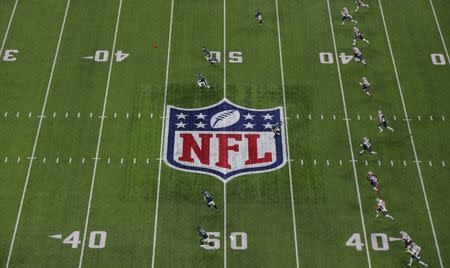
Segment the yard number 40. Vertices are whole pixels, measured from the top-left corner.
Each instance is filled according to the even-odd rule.
[[[104,231],[92,231],[89,236],[89,240],[88,247],[94,249],[100,249],[105,247],[106,243],[107,233]],[[63,244],[66,244],[71,245],[72,248],[79,248],[77,247],[81,244],[80,235],[80,231],[74,231],[68,236],[63,240]]]
[[[370,233],[371,243],[372,249],[376,251],[385,251],[389,250],[389,241],[388,236],[384,233],[372,233],[371,235]],[[355,247],[356,250],[360,251],[362,250],[364,245],[361,241],[361,237],[359,233],[353,233],[351,237],[346,241],[345,245],[351,247]],[[399,239],[394,239],[397,240],[401,240]]]

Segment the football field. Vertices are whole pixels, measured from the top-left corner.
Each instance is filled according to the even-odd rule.
[[[407,253],[399,231],[406,231],[421,249],[420,258],[431,267],[448,267],[450,263],[450,200],[447,196],[450,186],[450,16],[450,2],[443,0],[369,0],[356,13],[354,0],[266,0],[262,1],[208,0],[1,0],[0,9],[0,267],[401,267],[407,267],[411,254]],[[393,220],[377,214],[376,198],[383,199]],[[197,226],[205,228],[213,245],[200,246]],[[205,189],[212,194],[220,212],[208,207],[201,196]],[[377,175],[379,192],[374,191],[366,178],[369,170]],[[358,39],[353,47],[353,26],[357,26],[370,44]],[[361,149],[363,137],[370,138],[374,154]],[[212,88],[199,88],[196,76],[200,72]],[[362,76],[370,81],[370,97],[360,88]],[[379,125],[378,110],[383,112],[392,131]],[[342,21],[341,10],[347,6],[354,21]],[[355,59],[352,47],[360,48],[366,64]],[[209,64],[201,50],[207,48],[217,63]],[[262,13],[262,24],[254,17],[258,8]],[[422,266],[414,260],[413,267]]]

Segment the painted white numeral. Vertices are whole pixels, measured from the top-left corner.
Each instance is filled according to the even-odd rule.
[[[230,245],[232,249],[237,250],[243,250],[247,249],[248,244],[247,239],[247,233],[243,232],[232,232],[230,236],[231,240]],[[240,245],[238,245],[238,241],[237,243],[238,237],[240,237]]]
[[[386,234],[382,233],[372,233],[371,236],[371,242],[373,250],[378,251],[385,251],[389,250],[388,238]],[[381,238],[381,246],[379,245],[378,238]]]
[[[334,62],[332,53],[328,52],[323,52],[319,53],[319,55],[320,63],[325,64],[333,64]]]
[[[116,62],[120,62],[122,61],[129,56],[129,53],[124,53],[120,50],[118,50],[115,54],[116,58]]]
[[[109,51],[105,50],[98,50],[97,52],[96,50],[94,57],[94,61],[99,62],[104,62],[108,61],[109,55]]]
[[[89,245],[88,243],[89,248],[96,248],[94,249],[104,248],[105,246],[107,234],[105,231],[92,231],[90,234],[89,241]],[[98,240],[97,238],[98,236]]]
[[[219,51],[209,51],[211,52],[211,56],[217,60],[217,62],[221,62],[221,52]]]
[[[73,232],[63,240],[63,244],[70,244],[72,248],[77,248],[80,243],[81,245],[80,236],[80,231],[75,231]]]
[[[431,54],[431,59],[433,64],[436,65],[445,65],[446,63],[445,58],[443,54]]]
[[[241,63],[243,62],[242,53],[243,52],[236,51],[232,51],[234,52],[229,52],[229,63]]]
[[[20,53],[19,52],[19,50],[15,49],[9,49],[4,51],[4,55],[2,60],[5,61],[11,62],[12,61],[16,61],[16,58],[14,54]]]
[[[354,57],[350,55],[346,55],[345,53],[340,53],[340,57],[342,64],[348,64],[353,58]]]
[[[218,239],[220,236],[220,232],[207,232],[208,236],[207,242],[213,242],[213,246],[208,245],[206,244],[204,245],[204,249],[211,250],[215,250],[220,249],[220,240]]]
[[[348,246],[353,246],[357,249],[355,250],[361,251],[364,245],[361,241],[361,237],[359,233],[355,233],[346,241],[345,245]]]

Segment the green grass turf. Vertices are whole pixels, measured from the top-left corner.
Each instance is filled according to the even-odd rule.
[[[336,64],[320,64],[319,52],[335,52],[326,1],[279,1],[279,10],[288,124],[292,177],[288,165],[275,171],[238,177],[226,185],[226,219],[224,223],[224,184],[214,177],[175,170],[160,162],[161,129],[164,104],[188,108],[208,106],[226,97],[238,105],[254,108],[284,106],[275,1],[226,1],[226,50],[243,52],[243,64],[227,63],[226,84],[224,89],[224,64],[208,65],[202,56],[201,47],[223,52],[224,34],[224,1],[174,1],[168,83],[165,91],[171,1],[123,0],[115,49],[131,54],[124,61],[113,63],[94,185],[83,258],[83,267],[151,267],[154,249],[155,267],[223,267],[225,259],[228,267],[296,267],[296,258],[290,182],[292,178],[299,265],[303,267],[369,267],[365,246],[369,246],[371,267],[403,267],[409,261],[400,241],[389,242],[389,251],[375,251],[371,245],[370,234],[379,233],[398,238],[400,229],[406,231],[423,247],[422,258],[433,267],[439,267],[439,261],[407,125],[378,2],[370,1],[370,7],[354,15],[371,44],[360,44],[369,65],[365,67],[353,62],[340,65],[353,149],[355,153],[357,181],[354,176],[341,92]],[[81,244],[75,248],[47,236],[61,233],[63,239],[74,231],[84,231],[103,106],[110,62],[94,62],[81,57],[92,56],[98,50],[111,50],[120,1],[71,1],[37,144],[9,267],[75,267],[80,264]],[[6,42],[5,49],[19,49],[16,62],[0,62],[0,209],[2,213],[0,233],[0,259],[2,267],[6,264],[35,138],[67,1],[50,0],[34,2],[20,0]],[[450,262],[450,240],[447,191],[449,184],[448,106],[450,77],[449,65],[438,66],[431,64],[430,53],[445,53],[429,2],[425,0],[382,2],[402,91],[409,117],[424,183],[444,266]],[[340,25],[340,8],[347,5],[353,14],[353,1],[336,0],[330,3],[338,53],[351,54],[352,24]],[[381,193],[396,221],[375,217],[375,194],[363,177],[371,169],[380,177]],[[195,229],[199,224],[212,232],[220,232],[221,250],[211,251],[200,249]],[[356,182],[358,186],[368,241],[361,252],[344,245],[353,233],[360,233],[364,242]],[[450,25],[448,1],[433,1],[446,44]],[[0,32],[2,41],[15,0],[0,1]],[[229,235],[233,232],[247,232],[249,247],[245,250],[231,250]],[[87,246],[91,231],[107,231],[106,248],[94,249]],[[396,132],[378,133],[376,114],[382,108]],[[200,189],[212,191],[221,211],[217,213],[206,208],[201,198]],[[359,155],[359,142],[364,135],[372,138],[377,156]],[[199,90],[194,82],[196,72],[202,72],[214,86],[212,91]],[[372,83],[374,96],[370,99],[361,92],[358,80],[366,75]],[[258,26],[253,16],[257,7],[263,9],[264,25]],[[156,216],[156,245],[153,240]]]

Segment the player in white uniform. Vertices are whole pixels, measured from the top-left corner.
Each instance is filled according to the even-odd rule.
[[[256,12],[255,17],[257,21],[261,26],[263,22],[262,17],[262,13],[260,9],[257,9]]]
[[[365,66],[366,64],[366,62],[359,48],[355,47],[353,47],[353,50],[354,58],[356,62],[360,62],[364,64]]]
[[[394,218],[392,216],[388,214],[388,210],[387,210],[385,202],[381,199],[380,198],[376,198],[377,207],[376,208],[376,217],[380,217],[379,216],[380,213],[386,217],[392,219],[390,220],[394,220]]]
[[[400,231],[400,234],[404,243],[405,247],[406,248],[413,243],[412,239],[411,238],[406,232],[402,231]]]
[[[358,11],[360,7],[364,7],[369,8],[369,5],[364,3],[363,0],[356,0],[355,3],[356,3],[356,7],[355,12],[359,12]]]
[[[364,37],[364,35],[363,35],[358,27],[354,26],[353,29],[353,41],[352,45],[355,46],[356,44],[357,39],[359,39],[367,43],[367,44],[371,43],[366,39]]]
[[[370,83],[366,77],[362,77],[360,82],[359,83],[362,87],[362,91],[368,95],[370,97],[371,97],[370,88]]]
[[[212,88],[208,83],[206,79],[202,74],[198,73],[196,74],[197,82],[198,86],[201,88],[208,88],[208,89]]]
[[[425,267],[428,267],[428,264],[420,260],[420,255],[421,247],[412,242],[407,248],[406,252],[410,254],[411,255],[410,258],[408,265],[408,266],[412,266],[413,259],[414,260],[415,260],[420,264]]]
[[[377,152],[373,151],[372,148],[371,141],[367,137],[363,137],[362,143],[360,144],[362,151],[361,149],[360,154],[364,153],[366,151],[370,153],[371,154],[377,154]]]
[[[378,126],[377,126],[380,132],[384,131],[383,130],[383,127],[388,129],[393,132],[394,132],[394,129],[392,127],[388,126],[388,122],[385,116],[382,112],[381,110],[378,110],[377,114],[379,121]]]
[[[349,21],[353,22],[353,23],[357,24],[357,21],[352,19],[354,18],[350,15],[348,10],[347,7],[343,7],[345,8],[342,8],[341,12],[342,16],[342,23],[341,23],[343,26],[346,20]]]
[[[378,194],[379,194],[380,190],[378,179],[377,175],[376,175],[371,171],[369,171],[366,177],[367,180],[369,181],[370,185],[374,191]]]
[[[281,128],[282,122],[280,121],[278,122],[274,125],[272,126],[272,130],[274,134],[274,138],[278,137],[276,136],[281,136]]]

